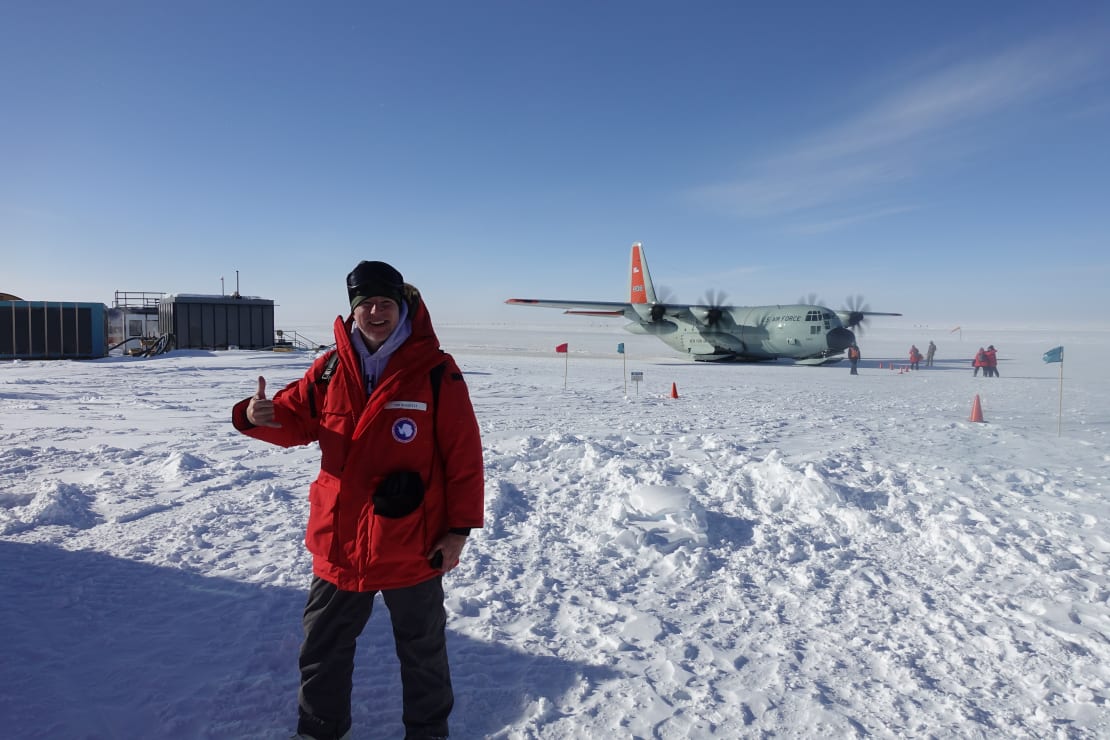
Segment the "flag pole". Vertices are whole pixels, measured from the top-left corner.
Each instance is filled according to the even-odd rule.
[[[1063,388],[1063,375],[1064,363],[1061,356],[1060,366],[1059,385],[1059,397],[1058,420],[1058,437],[1062,436],[1062,410]]]
[[[625,395],[627,398],[627,385],[628,381],[627,366],[627,357],[626,353],[622,352],[623,367],[624,385]]]
[[[569,372],[569,344],[565,342],[555,346],[555,352],[565,354],[564,375],[564,390],[567,390],[567,380]]]

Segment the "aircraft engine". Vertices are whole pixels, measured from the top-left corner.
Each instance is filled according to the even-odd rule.
[[[689,309],[698,321],[708,326],[712,326],[716,324],[721,320],[723,313],[723,309],[719,307],[696,306]]]
[[[720,323],[728,308],[725,304],[727,297],[723,291],[707,291],[704,297],[704,305],[690,307],[690,311],[698,321],[707,326],[713,327]]]
[[[665,316],[668,309],[667,305],[663,303],[654,303],[650,304],[632,304],[638,316],[645,322],[650,322],[656,324],[664,323],[673,325],[673,323],[667,320]]]
[[[862,332],[869,308],[862,295],[848,296],[845,302],[845,307],[836,312],[844,325],[849,330],[858,328]]]

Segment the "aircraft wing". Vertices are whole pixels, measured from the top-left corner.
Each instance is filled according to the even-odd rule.
[[[843,309],[834,311],[845,326],[851,328],[859,324],[868,317],[873,316],[902,316],[902,313],[886,312],[881,312],[865,310],[854,310]]]
[[[625,317],[631,319],[637,319],[637,315],[631,303],[624,302],[584,301],[510,298],[505,301],[506,304],[550,308],[561,308],[567,314],[612,317]]]

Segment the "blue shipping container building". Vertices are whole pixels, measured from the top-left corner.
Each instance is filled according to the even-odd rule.
[[[89,359],[107,356],[107,308],[104,304],[94,303],[39,301],[0,301],[0,360]]]

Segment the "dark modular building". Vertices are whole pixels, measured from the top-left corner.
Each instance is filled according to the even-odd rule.
[[[0,301],[0,359],[23,359],[32,360],[55,359],[87,359],[107,356],[107,307],[98,303],[19,301]]]
[[[274,346],[274,304],[272,300],[253,297],[177,294],[163,297],[158,305],[159,333],[173,335],[178,349],[226,349],[230,347],[245,349],[264,349]]]

